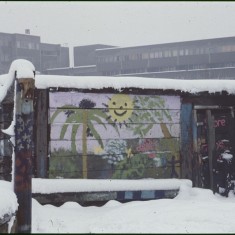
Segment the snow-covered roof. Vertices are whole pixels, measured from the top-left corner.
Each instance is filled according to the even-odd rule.
[[[92,89],[113,88],[119,90],[127,88],[155,89],[166,90],[176,90],[184,92],[195,93],[208,91],[210,93],[220,92],[225,91],[229,94],[235,94],[235,80],[187,80],[175,79],[157,78],[135,77],[120,77],[98,76],[73,76],[51,75],[45,75],[35,74],[35,84],[36,88],[42,89],[51,88],[67,88],[88,89]],[[0,75],[0,102],[2,101],[14,79],[14,72],[17,71],[17,78],[26,77],[33,77],[33,73],[35,70],[34,66],[28,61],[24,60],[15,60],[12,64],[10,69],[8,75]]]
[[[35,84],[37,88],[42,89],[53,87],[75,88],[82,89],[92,89],[113,88],[119,90],[126,88],[156,89],[167,90],[167,89],[174,90],[179,90],[183,92],[197,93],[200,92],[207,91],[210,93],[226,91],[230,94],[235,94],[235,80],[188,80],[157,78],[135,77],[119,77],[97,76],[71,76],[49,75],[37,75],[35,78]]]

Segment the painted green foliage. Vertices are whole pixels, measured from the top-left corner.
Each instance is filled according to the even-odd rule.
[[[158,96],[153,97],[147,96],[141,97],[143,96],[136,96],[136,101],[138,108],[142,109],[146,109],[146,112],[143,112],[137,115],[133,115],[132,119],[134,123],[138,123],[139,125],[133,129],[133,134],[138,134],[142,137],[144,137],[152,128],[154,123],[157,121],[159,122],[163,133],[165,138],[171,137],[170,133],[166,125],[162,122],[164,118],[164,116],[170,121],[172,121],[171,117],[169,113],[165,108],[165,101],[162,97]],[[147,125],[147,126],[141,124],[144,122],[152,122]],[[152,110],[154,108],[153,112],[149,112],[148,110]]]
[[[49,178],[57,178],[58,176],[62,176],[66,178],[82,178],[82,169],[81,164],[78,164],[78,159],[74,154],[73,152],[68,150],[64,150],[63,148],[59,148],[59,149],[51,153],[50,160],[50,165]]]
[[[128,178],[132,179],[137,178],[164,178],[175,177],[179,177],[179,174],[175,168],[180,161],[177,160],[179,156],[177,151],[179,143],[178,139],[174,138],[170,139],[158,139],[158,146],[153,145],[154,151],[150,152],[142,150],[138,153],[126,154],[122,161],[118,161],[114,166],[114,173],[112,176],[113,179],[123,179]],[[134,148],[133,149],[137,148],[141,146],[141,144],[137,146],[130,146]],[[146,139],[143,143],[148,142]],[[172,156],[173,153],[176,156]],[[171,149],[171,151],[168,150]]]

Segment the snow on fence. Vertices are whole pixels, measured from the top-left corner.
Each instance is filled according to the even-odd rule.
[[[55,193],[78,192],[89,192],[112,191],[128,191],[149,190],[179,190],[181,185],[186,185],[192,188],[192,181],[185,179],[146,179],[130,180],[100,179],[42,179],[34,178],[32,184],[32,193],[37,193],[46,194]]]
[[[173,198],[178,195],[181,186],[192,187],[192,183],[190,180],[182,179],[149,179],[127,180],[95,179],[33,179],[33,197],[42,204],[48,204],[61,205],[68,201],[74,201],[82,205],[101,205],[111,200],[115,200],[121,202],[126,202],[134,200],[149,200],[165,198]]]

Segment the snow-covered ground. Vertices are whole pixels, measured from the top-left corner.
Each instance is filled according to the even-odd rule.
[[[68,202],[59,207],[48,205],[43,206],[33,199],[32,208],[32,233],[231,233],[235,234],[235,196],[231,191],[228,198],[216,194],[214,195],[211,190],[206,189],[192,188],[187,182],[180,184],[179,194],[173,199],[162,199],[146,201],[136,201],[125,203],[111,200],[101,207],[92,206],[84,207],[75,202]],[[12,190],[11,182],[0,181],[0,217],[7,213],[14,213],[18,206],[17,200]]]
[[[177,197],[173,199],[162,199],[147,201],[136,201],[125,203],[120,203],[116,201],[110,201],[101,207],[91,206],[87,207],[83,207],[77,203],[73,202],[68,202],[59,207],[48,205],[43,206],[33,199],[33,217],[32,232],[35,233],[235,233],[235,196],[231,191],[228,199],[219,195],[214,195],[211,190],[195,188],[193,188],[186,184],[183,184]]]

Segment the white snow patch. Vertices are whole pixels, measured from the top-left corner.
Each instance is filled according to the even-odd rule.
[[[8,223],[8,233],[11,233],[11,230],[15,220],[16,216],[12,216],[9,222]]]
[[[25,78],[34,78],[34,73],[35,69],[33,64],[29,61],[23,59],[19,59],[14,61],[13,61],[10,67],[8,74],[0,75],[0,103],[6,97],[7,93],[14,81],[15,77],[15,72],[18,79]]]
[[[11,78],[9,74],[3,74],[5,75],[0,75],[0,102],[2,102],[2,101],[5,97],[13,82],[13,79]]]
[[[11,65],[9,70],[9,74],[14,78],[15,72],[16,74],[16,78],[20,79],[23,78],[34,78],[35,67],[34,66],[30,61],[23,59],[20,59],[13,61]]]
[[[228,160],[232,159],[233,157],[233,155],[225,152],[226,153],[223,153],[221,154],[223,159]]]
[[[17,197],[16,196],[12,189],[12,185],[11,182],[7,182],[7,181],[0,180],[0,214],[0,218],[4,218],[2,217],[7,214],[10,215],[16,212],[16,211],[18,207]]]

